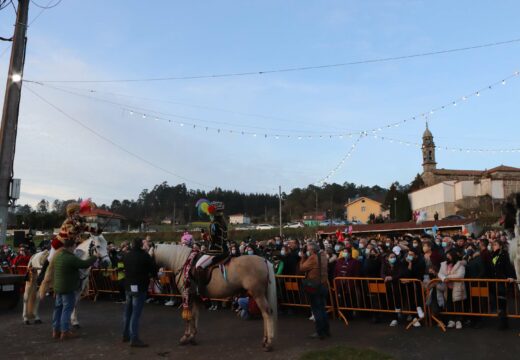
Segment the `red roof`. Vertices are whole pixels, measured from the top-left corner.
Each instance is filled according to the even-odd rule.
[[[464,170],[442,169],[437,169],[433,171],[434,174],[443,175],[476,176],[480,176],[497,172],[520,172],[520,168],[513,167],[509,166],[501,165],[488,170]]]
[[[455,228],[470,224],[476,221],[475,219],[455,219],[451,220],[425,221],[420,224],[411,221],[409,222],[385,223],[377,224],[372,224],[352,225],[352,229],[353,233],[369,233],[384,232],[405,231],[409,231],[429,229],[436,225],[440,229]],[[336,227],[327,229],[324,233],[333,233],[338,228]],[[348,227],[342,227],[341,230],[347,230]]]
[[[109,211],[97,208],[89,212],[82,214],[82,216],[87,217],[95,217],[93,216],[100,217],[116,219],[121,219],[121,220],[125,219],[123,216]]]

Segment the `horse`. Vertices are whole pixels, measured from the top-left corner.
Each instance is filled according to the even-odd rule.
[[[106,239],[101,235],[91,235],[88,239],[80,243],[74,250],[74,255],[83,260],[88,259],[91,253],[97,257],[101,266],[106,268],[110,266],[111,262],[108,254],[107,243]],[[38,304],[44,297],[52,282],[54,269],[54,262],[57,252],[53,258],[47,269],[44,280],[41,285],[36,295],[36,291],[28,293],[27,300],[28,305],[34,303],[34,306],[27,306],[27,310],[24,306],[24,323],[27,324],[26,319],[34,318],[39,320],[38,308]],[[80,281],[80,285],[78,289],[75,293],[75,304],[74,309],[71,315],[71,323],[74,328],[79,328],[78,313],[78,304],[82,294],[87,287],[89,281],[90,267],[88,269],[79,269]],[[30,276],[26,287],[32,289],[36,289],[37,276]],[[41,320],[37,322],[34,323],[41,323]],[[59,249],[58,252],[64,251]],[[25,296],[24,301],[25,304]]]
[[[265,351],[272,351],[277,319],[277,303],[275,275],[273,265],[264,258],[254,255],[233,257],[224,267],[222,272],[218,266],[210,270],[210,280],[206,287],[207,297],[212,298],[227,298],[236,294],[242,290],[246,290],[255,300],[262,314],[264,329],[262,346]],[[185,328],[184,333],[180,340],[180,345],[196,344],[195,337],[198,331],[199,306],[198,301],[193,301],[187,293],[194,292],[193,286],[191,267],[196,268],[192,258],[197,258],[190,247],[170,244],[159,244],[151,248],[149,252],[157,266],[171,269],[178,289],[183,296],[183,312],[182,316],[185,321]]]
[[[511,262],[514,266],[517,279],[520,280],[520,193],[515,193],[512,200],[506,203],[503,210],[504,214],[504,226],[509,235],[509,253]],[[519,285],[518,284],[520,290],[520,283]]]
[[[40,273],[43,266],[49,255],[49,250],[44,250],[31,256],[27,269],[27,276],[23,298],[23,320],[24,324],[29,325],[32,318],[35,324],[42,324],[41,320],[39,316],[39,306],[40,300],[39,293],[37,290],[37,278]]]

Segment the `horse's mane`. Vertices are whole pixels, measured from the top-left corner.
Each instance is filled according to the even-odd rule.
[[[178,245],[170,244],[156,244],[153,252],[155,261],[157,265],[176,272],[183,267],[188,257],[192,250],[190,247]]]

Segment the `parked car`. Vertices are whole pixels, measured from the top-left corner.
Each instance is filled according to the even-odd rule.
[[[272,225],[268,224],[259,224],[256,226],[256,230],[269,230],[274,229],[276,228]]]
[[[304,226],[304,224],[300,222],[290,222],[283,226],[283,228],[303,228]]]

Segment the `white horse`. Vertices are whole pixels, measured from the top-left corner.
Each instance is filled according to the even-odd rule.
[[[111,263],[108,252],[106,239],[101,235],[91,235],[90,238],[79,244],[74,251],[75,256],[83,260],[89,259],[90,253],[95,255],[98,259],[101,267],[110,267]],[[34,302],[35,306],[28,306],[26,312],[24,306],[24,321],[27,325],[26,319],[34,318],[39,320],[38,307],[37,305],[41,299],[43,299],[52,281],[53,275],[53,262],[56,257],[55,255],[48,268],[41,286],[37,294],[28,296],[28,304]],[[88,286],[90,272],[90,268],[79,270],[80,282],[80,287],[75,293],[76,296],[74,309],[71,315],[71,323],[75,328],[79,328],[78,313],[78,304],[82,294]],[[32,282],[26,286],[36,289],[36,276],[31,276],[28,280]],[[30,299],[33,295],[36,299]]]
[[[515,221],[514,234],[512,238],[509,243],[509,249],[510,259],[515,268],[517,280],[520,280],[520,202],[517,206]],[[520,282],[519,284],[519,290],[520,288]]]
[[[27,269],[27,277],[23,299],[23,320],[26,325],[30,325],[30,320],[33,319],[35,324],[41,324],[41,320],[39,316],[39,308],[40,298],[37,289],[37,278],[40,273],[43,266],[49,255],[49,250],[44,250],[33,255],[30,259]]]
[[[247,291],[255,300],[262,314],[264,326],[263,348],[267,351],[272,350],[272,345],[275,335],[277,316],[276,280],[273,265],[263,258],[253,255],[232,258],[224,267],[224,273],[217,267],[211,271],[210,280],[206,288],[209,298],[227,298],[235,295],[243,289]],[[188,266],[192,265],[192,270],[196,269],[194,264],[188,264],[187,261],[192,253],[192,249],[188,247],[168,244],[160,244],[150,249],[150,255],[154,258],[157,265],[173,271],[178,290],[183,294],[187,290],[192,293],[188,309],[184,309],[182,314],[186,324],[184,334],[180,340],[181,345],[195,344],[195,336],[198,331],[199,306],[195,300],[194,287],[193,281],[190,289],[186,289],[185,274]]]

